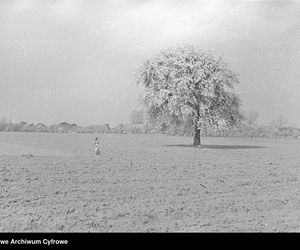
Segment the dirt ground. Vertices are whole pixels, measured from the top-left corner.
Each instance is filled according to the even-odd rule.
[[[143,232],[147,231],[162,232],[170,231],[217,232],[256,232],[261,231],[300,232],[300,140],[284,140],[228,138],[203,138],[204,149],[191,147],[192,138],[157,135],[100,135],[102,151],[100,156],[93,155],[93,140],[96,135],[84,134],[12,133],[0,133],[0,232],[104,232],[108,231],[129,232]]]

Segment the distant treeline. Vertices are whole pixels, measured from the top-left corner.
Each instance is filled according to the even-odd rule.
[[[127,134],[161,134],[187,136],[192,136],[193,134],[192,124],[188,121],[185,122],[179,125],[171,125],[167,123],[162,123],[158,126],[151,123],[146,119],[143,111],[134,111],[130,114],[129,123],[122,123],[115,127],[111,128],[109,124],[100,125],[80,126],[74,123],[71,124],[66,122],[62,122],[58,124],[46,125],[42,123],[32,124],[34,123],[18,122],[20,123],[7,122],[3,117],[0,121],[0,131],[13,132],[39,132],[62,133],[104,133]],[[223,129],[216,129],[207,127],[201,131],[203,136],[220,137],[247,137],[252,138],[256,137],[261,138],[287,138],[300,139],[300,129],[292,127],[286,126],[287,121],[281,117],[276,119],[268,126],[258,126],[255,122],[258,115],[252,112],[246,116],[245,121],[235,128]]]
[[[58,124],[46,125],[42,123],[32,124],[34,123],[28,123],[23,121],[18,123],[8,122],[6,122],[4,118],[0,122],[0,131],[13,132],[39,132],[62,133],[108,133],[110,132],[110,128],[109,124],[100,125],[80,126],[74,123],[71,124],[66,122],[62,122]]]
[[[218,130],[210,128],[203,129],[200,133],[204,136],[217,137],[242,137],[255,138],[253,137],[262,138],[281,138],[300,139],[300,129],[292,127],[265,126],[256,126],[258,125],[250,126],[243,124],[239,126],[231,129]],[[157,133],[170,135],[191,136],[193,135],[193,130],[187,126],[183,125],[169,127],[165,125],[160,128],[156,128],[150,125],[138,124],[121,124],[110,131],[112,133],[132,134],[151,133]]]
[[[223,131],[209,133],[206,135],[211,136],[236,137],[242,137],[255,138],[253,137],[262,138],[279,138],[300,139],[300,129],[292,127],[288,127],[266,126],[255,126],[251,127],[247,126],[243,125],[245,126],[239,126],[239,127]]]

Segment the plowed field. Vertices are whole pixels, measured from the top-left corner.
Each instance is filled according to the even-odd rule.
[[[115,231],[121,232],[168,231],[194,231],[198,232],[211,231],[231,232],[284,231],[300,231],[300,141],[286,140],[227,138],[203,138],[204,149],[191,147],[192,138],[157,135],[99,135],[102,147],[101,155],[93,155],[93,140],[97,135],[83,134],[10,133],[0,133],[0,232],[92,232]]]

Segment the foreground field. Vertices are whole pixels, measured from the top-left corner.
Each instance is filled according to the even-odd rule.
[[[68,232],[135,231],[258,231],[300,231],[300,141],[292,140],[233,139],[229,138],[203,138],[206,147],[201,149],[190,147],[192,139],[184,137],[173,137],[154,135],[99,135],[103,145],[103,150],[100,156],[93,156],[93,140],[96,135],[78,134],[14,133],[0,133],[0,232],[55,232],[64,231]]]

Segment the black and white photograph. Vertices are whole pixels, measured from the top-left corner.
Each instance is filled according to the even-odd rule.
[[[300,232],[300,1],[261,0],[68,0],[0,0],[0,233],[161,233],[251,233]],[[8,238],[8,234],[1,234],[0,245],[24,245],[33,244],[48,245],[67,244],[63,236],[30,240],[30,234],[22,238]]]

